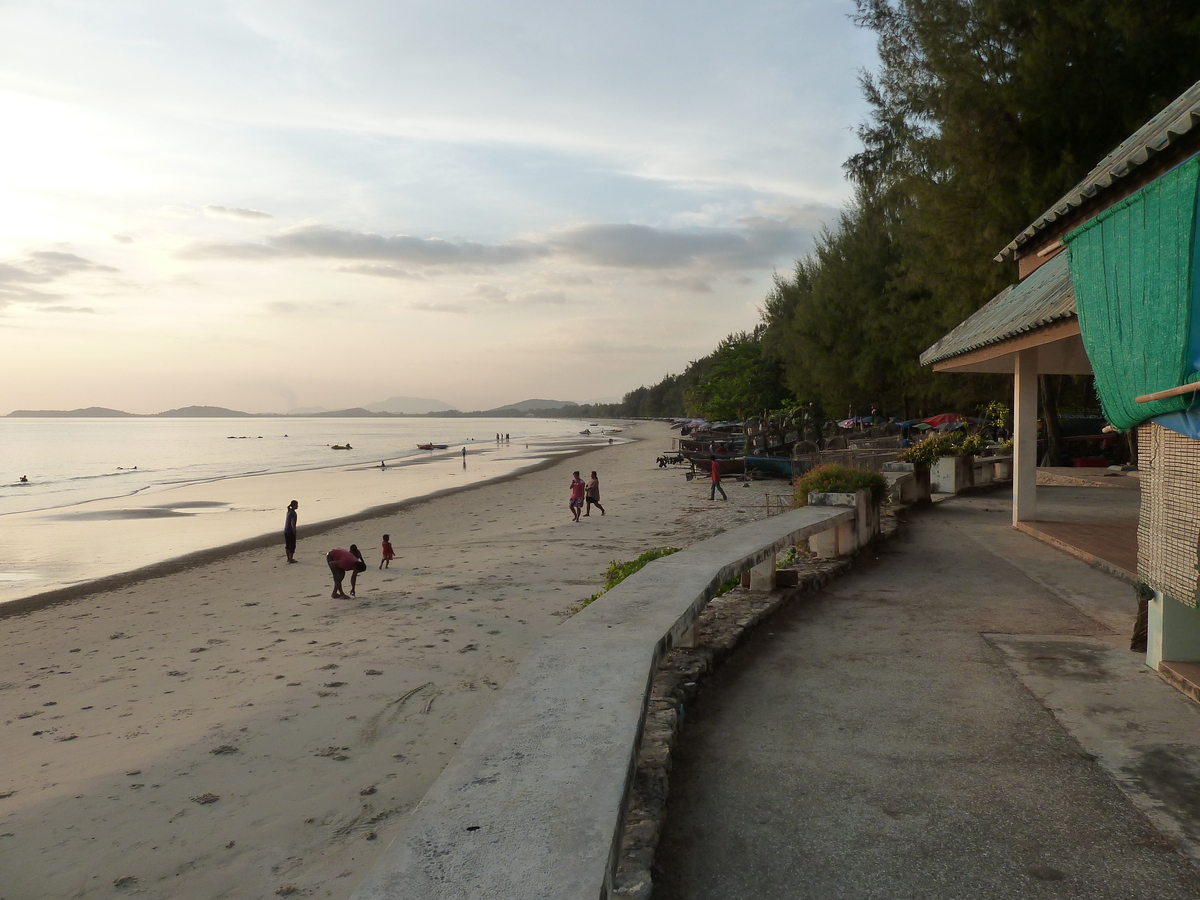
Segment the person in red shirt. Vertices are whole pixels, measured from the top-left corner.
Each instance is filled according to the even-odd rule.
[[[355,594],[357,574],[366,570],[366,565],[357,549],[356,545],[352,545],[350,550],[336,548],[327,553],[327,561],[333,577],[333,587],[332,598],[349,599],[342,587],[344,576],[347,571],[351,572],[351,595]]]
[[[721,485],[720,464],[715,455],[711,459],[711,478],[710,501],[715,500],[715,495],[718,490],[720,492],[723,500],[728,500],[726,493]]]
[[[580,476],[580,472],[576,470],[573,474],[573,479],[570,486],[571,497],[569,504],[569,509],[572,513],[574,522],[578,523],[580,520],[580,514],[584,504],[585,485]]]

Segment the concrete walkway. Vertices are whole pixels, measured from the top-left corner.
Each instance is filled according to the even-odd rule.
[[[905,533],[842,581],[781,611],[719,672],[688,716],[672,777],[667,823],[656,859],[655,900],[846,898],[1200,898],[1200,708],[1158,679],[1127,646],[1134,605],[1130,586],[1011,529],[1008,499],[1000,494],[955,500],[913,515]]]

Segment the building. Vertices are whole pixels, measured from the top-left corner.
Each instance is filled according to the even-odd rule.
[[[921,362],[944,372],[1011,372],[1014,376],[1014,526],[1021,527],[1036,520],[1037,375],[1041,374],[1094,374],[1105,416],[1119,431],[1137,429],[1142,492],[1138,531],[1138,577],[1151,591],[1147,663],[1156,670],[1192,671],[1199,696],[1200,664],[1200,331],[1200,244],[1196,239],[1197,210],[1200,205],[1200,86],[1198,82],[1103,159],[1085,178],[1006,246],[995,260],[1016,260],[1020,281],[1006,289],[922,354]]]

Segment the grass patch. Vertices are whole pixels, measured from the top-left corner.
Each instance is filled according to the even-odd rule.
[[[633,560],[623,561],[611,560],[605,575],[605,585],[603,589],[582,602],[580,608],[585,607],[611,589],[652,561],[679,552],[680,548],[665,547],[653,549],[642,554]]]

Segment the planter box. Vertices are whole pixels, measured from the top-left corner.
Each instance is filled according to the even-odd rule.
[[[931,493],[930,469],[926,466],[909,462],[893,461],[883,464],[882,473],[891,483],[896,476],[907,473],[913,476],[911,481],[896,479],[893,492],[893,499],[898,502],[904,504],[929,502]]]
[[[1013,458],[1009,456],[997,457],[992,460],[993,470],[993,480],[998,481],[1008,481],[1012,480],[1013,474]]]
[[[994,460],[990,458],[983,458],[977,457],[973,459],[972,474],[973,482],[975,486],[990,484],[994,478]]]
[[[830,558],[851,553],[870,542],[880,531],[881,526],[878,506],[872,502],[868,491],[859,491],[854,493],[812,492],[808,495],[808,505],[813,506],[831,506],[850,507],[855,510],[855,520],[810,538],[810,551],[822,558]]]
[[[931,491],[938,493],[957,493],[963,489],[973,485],[974,457],[941,457],[930,470]]]

